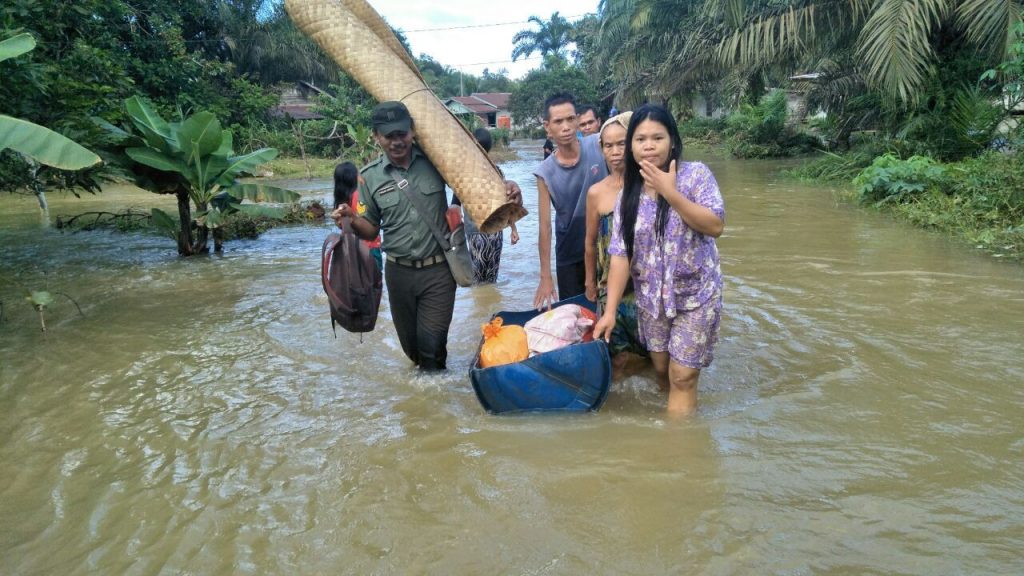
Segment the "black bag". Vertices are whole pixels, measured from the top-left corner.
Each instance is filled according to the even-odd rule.
[[[332,324],[336,336],[335,324],[339,324],[347,331],[357,333],[373,331],[377,317],[383,289],[381,272],[367,247],[349,228],[351,221],[345,218],[341,233],[332,233],[325,239],[322,249],[322,283],[329,300]]]

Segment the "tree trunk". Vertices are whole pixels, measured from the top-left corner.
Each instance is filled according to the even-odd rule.
[[[311,170],[308,161],[304,144],[304,128],[300,121],[293,121],[292,126],[293,132],[296,136],[304,166],[306,173],[306,179],[308,180],[312,178]]]
[[[190,256],[194,254],[192,243],[191,216],[191,212],[190,199],[187,191],[181,190],[176,193],[178,204],[178,209],[180,224],[178,235],[178,249],[179,255],[186,256]]]
[[[213,230],[214,246],[214,252],[217,254],[221,254],[223,251],[223,227],[218,227]]]
[[[195,236],[193,241],[192,250],[192,255],[204,254],[208,254],[209,251],[208,246],[209,235],[210,229],[205,225],[197,225],[195,232]],[[206,211],[208,207],[205,203],[196,205],[196,211],[201,212]]]
[[[209,232],[209,228],[205,226],[197,226],[195,239],[193,245],[193,254],[208,254],[209,250],[208,246]]]
[[[30,166],[31,182],[31,188],[37,199],[41,212],[43,227],[49,227],[49,220],[48,203],[45,194],[45,187],[38,177],[38,171],[40,166],[37,162],[26,157]]]

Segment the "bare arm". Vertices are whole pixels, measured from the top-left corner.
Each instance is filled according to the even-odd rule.
[[[625,256],[611,255],[607,289],[607,303],[602,315],[595,326],[593,336],[595,340],[603,336],[606,341],[610,341],[612,330],[615,325],[617,310],[629,278],[629,261]]]
[[[350,227],[357,237],[369,241],[375,239],[379,233],[379,227],[373,224],[365,218],[355,215],[347,204],[343,204],[331,213],[331,217],[339,228],[341,228],[343,218],[351,218],[351,222]]]
[[[666,198],[670,205],[690,228],[702,234],[716,238],[720,237],[724,229],[724,221],[709,209],[688,199],[676,189],[676,161],[672,160],[668,173],[664,172],[652,163],[648,161],[640,161],[641,174],[647,185],[653,187],[658,194]]]
[[[584,256],[586,297],[592,301],[597,301],[597,251],[596,244],[597,238],[598,216],[597,199],[599,195],[598,184],[591,186],[587,193],[585,248]]]
[[[557,301],[557,295],[552,278],[550,257],[551,245],[551,208],[549,192],[543,179],[537,177],[539,230],[538,245],[540,268],[539,284],[535,293],[534,304],[538,309]]]

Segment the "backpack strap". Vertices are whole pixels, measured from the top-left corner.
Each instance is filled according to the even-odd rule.
[[[332,305],[340,305],[340,299],[334,291],[329,282],[330,265],[333,255],[334,249],[340,241],[340,235],[336,233],[331,233],[326,237],[322,247],[321,277],[323,288],[329,299]],[[331,317],[332,331],[337,339],[335,320],[332,313]]]

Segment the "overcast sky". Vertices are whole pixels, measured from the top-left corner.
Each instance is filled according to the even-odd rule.
[[[469,74],[480,76],[486,67],[495,73],[503,68],[507,69],[511,78],[520,78],[541,63],[540,55],[535,52],[528,59],[520,58],[515,63],[511,62],[512,38],[516,32],[527,28],[536,29],[536,25],[528,23],[529,16],[536,16],[547,21],[556,9],[562,17],[574,22],[585,14],[596,12],[598,0],[486,0],[367,0],[394,28],[404,31],[415,56],[428,54],[441,63]]]

